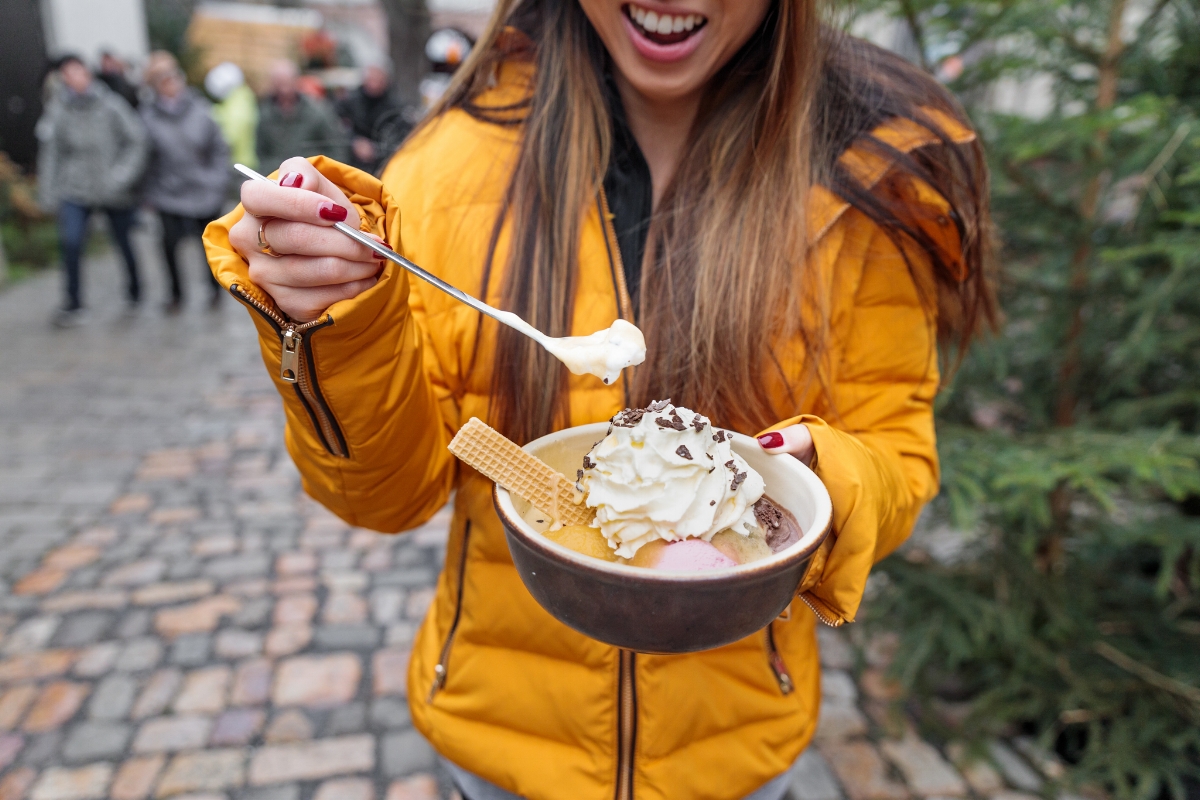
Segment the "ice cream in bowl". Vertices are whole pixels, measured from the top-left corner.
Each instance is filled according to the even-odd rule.
[[[705,416],[663,400],[641,409],[626,409],[606,422],[561,430],[520,448],[476,419],[466,424],[450,447],[460,459],[496,482],[494,500],[516,568],[530,593],[550,614],[577,631],[608,644],[640,652],[681,654],[721,646],[762,630],[793,602],[808,561],[829,532],[831,509],[828,493],[815,474],[795,458],[764,453],[753,438],[714,427]]]

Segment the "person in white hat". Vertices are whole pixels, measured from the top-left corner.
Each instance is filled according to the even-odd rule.
[[[241,163],[254,168],[258,165],[256,149],[256,134],[258,122],[258,105],[254,92],[246,84],[242,70],[233,62],[224,62],[210,69],[205,79],[205,89],[215,102],[212,113],[230,149],[231,163]]]

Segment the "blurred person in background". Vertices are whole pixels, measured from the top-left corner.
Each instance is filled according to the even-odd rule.
[[[242,70],[233,62],[224,62],[210,69],[205,79],[205,89],[216,102],[211,111],[213,117],[221,129],[225,142],[229,145],[231,164],[239,162],[257,170],[256,136],[258,121],[258,102],[252,90],[246,84]]]
[[[300,154],[307,156],[322,154],[336,160],[347,161],[349,154],[347,138],[339,121],[327,103],[300,92],[298,84],[299,74],[295,64],[286,60],[279,60],[272,65],[269,73],[270,89],[268,96],[261,101],[257,134],[257,151],[264,172],[273,172],[285,158]]]
[[[124,62],[111,52],[106,50],[100,53],[99,70],[96,77],[103,82],[109,89],[129,103],[131,107],[136,109],[139,104],[139,98],[138,87],[127,79],[127,68]]]
[[[93,210],[104,210],[109,220],[111,232],[127,268],[126,294],[130,311],[141,301],[138,267],[130,239],[139,182],[147,164],[149,147],[146,133],[135,111],[128,104],[96,79],[79,57],[70,54],[57,61],[56,71],[62,85],[54,89],[36,129],[39,142],[38,173],[39,202],[46,211],[57,210],[64,271],[65,297],[63,306],[52,320],[58,327],[72,327],[82,322],[81,258],[87,235],[89,218]]]
[[[211,114],[208,102],[186,84],[185,76],[175,58],[166,51],[152,53],[146,69],[146,82],[154,93],[154,100],[143,105],[141,114],[152,145],[152,153],[144,184],[143,202],[158,212],[162,226],[162,246],[171,294],[165,308],[168,313],[176,313],[182,308],[184,293],[177,260],[178,244],[187,237],[201,238],[206,224],[219,216],[229,182],[229,148]],[[210,304],[215,308],[223,291],[208,271],[212,289]]]
[[[351,165],[375,175],[384,161],[398,146],[412,129],[412,123],[407,119],[405,107],[396,99],[391,90],[392,65],[387,59],[365,66],[361,85],[347,96],[338,106],[339,114],[351,133]]]
[[[426,56],[431,64],[432,73],[422,79],[419,87],[423,103],[426,109],[432,108],[444,93],[455,73],[472,49],[474,42],[466,33],[454,28],[443,28],[434,32],[427,41],[425,49]]]

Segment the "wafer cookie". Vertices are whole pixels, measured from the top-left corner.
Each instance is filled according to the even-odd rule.
[[[575,487],[571,481],[539,459],[523,450],[513,442],[477,418],[473,417],[458,431],[448,448],[455,456],[514,495],[523,499],[562,525],[590,524],[594,510],[575,502]]]

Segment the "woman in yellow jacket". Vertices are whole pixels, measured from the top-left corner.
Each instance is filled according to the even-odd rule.
[[[265,362],[285,401],[288,446],[309,493],[349,523],[391,533],[421,525],[454,493],[455,518],[437,597],[413,645],[408,695],[414,723],[444,757],[470,800],[517,796],[540,800],[780,799],[786,791],[786,771],[813,736],[820,694],[815,624],[853,621],[870,567],[900,544],[939,484],[931,407],[939,384],[938,342],[960,344],[991,315],[992,296],[983,275],[986,178],[980,151],[954,102],[932,81],[897,58],[821,26],[812,0],[501,0],[490,27],[441,103],[376,179],[320,157],[283,163],[278,186],[246,183],[242,207],[209,228],[206,241],[217,278],[253,310]],[[485,479],[454,461],[445,446],[462,423],[477,415],[519,442],[667,396],[712,417],[717,424],[752,433],[769,449],[809,461],[832,493],[835,534],[814,560],[789,618],[726,648],[681,657],[626,653],[586,638],[557,622],[531,599],[513,568]],[[328,227],[340,219],[374,233],[427,270],[556,336],[591,333],[622,316],[647,334],[648,360],[609,387],[589,376],[573,376],[529,342],[395,268]]]

